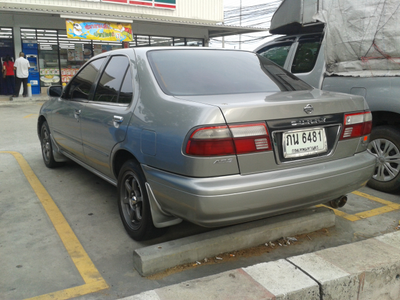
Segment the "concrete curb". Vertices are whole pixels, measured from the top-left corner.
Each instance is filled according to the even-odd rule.
[[[363,241],[306,254],[276,261],[254,265],[246,268],[238,269],[145,292],[140,294],[124,298],[119,300],[170,300],[189,299],[193,300],[202,299],[265,299],[340,300],[355,299],[372,300],[381,299],[400,300],[400,231],[399,231]]]
[[[30,102],[33,102],[46,101],[50,99],[49,96],[40,96],[24,97],[20,96],[20,97],[13,98],[13,100],[9,100],[9,97],[11,96],[0,96],[0,105],[19,104]]]
[[[322,293],[322,299],[400,299],[400,232],[393,233],[359,242],[290,258],[287,259],[315,280],[316,280],[321,287]]]
[[[175,266],[183,264],[202,260],[206,258],[214,257],[222,253],[249,248],[258,245],[285,237],[312,232],[324,228],[335,226],[335,215],[331,209],[320,207],[302,210],[249,223],[242,224],[208,232],[201,234],[138,249],[134,251],[133,256],[134,267],[143,276],[148,276]]]

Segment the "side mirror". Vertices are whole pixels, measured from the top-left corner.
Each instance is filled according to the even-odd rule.
[[[50,86],[48,89],[47,94],[51,97],[60,97],[62,93],[63,89],[63,86],[59,85],[53,85],[55,86]]]

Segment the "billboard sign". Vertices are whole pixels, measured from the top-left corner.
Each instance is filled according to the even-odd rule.
[[[97,40],[109,41],[128,42],[133,41],[132,32],[132,28],[131,24],[127,23],[108,22],[94,21],[74,20],[68,19],[70,20],[66,20],[66,29],[68,38],[84,39]]]

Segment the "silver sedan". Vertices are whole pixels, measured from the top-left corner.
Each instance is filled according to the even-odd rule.
[[[42,106],[38,121],[38,131],[44,162],[48,168],[58,167],[68,160],[76,162],[117,187],[119,209],[123,225],[134,240],[148,239],[156,234],[158,229],[179,223],[183,219],[205,227],[224,226],[258,219],[338,199],[363,185],[370,179],[375,167],[375,158],[367,150],[372,120],[371,114],[363,97],[321,91],[313,88],[267,59],[252,52],[220,49],[164,47],[116,50],[98,55],[85,64],[65,88],[53,86],[48,89],[51,99]]]

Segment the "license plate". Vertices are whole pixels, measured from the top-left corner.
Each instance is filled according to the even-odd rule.
[[[288,158],[308,156],[326,152],[327,148],[326,136],[324,128],[312,128],[308,129],[288,131],[283,133],[283,154],[284,158]]]

